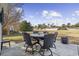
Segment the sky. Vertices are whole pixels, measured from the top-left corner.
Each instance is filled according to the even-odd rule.
[[[27,20],[29,22],[33,25],[41,24],[45,23],[46,24],[50,24],[54,23],[54,25],[56,25],[60,26],[60,25],[69,23],[74,24],[79,22],[79,3],[69,3],[71,4],[67,3],[25,3],[25,5],[24,3],[22,7],[24,11],[24,13],[23,20]]]

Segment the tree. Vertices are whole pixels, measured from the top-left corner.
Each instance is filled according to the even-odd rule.
[[[15,31],[18,31],[19,29],[19,21],[22,19],[23,11],[21,7],[23,5],[19,4],[16,4],[13,3],[9,4],[0,4],[0,6],[2,6],[4,10],[4,18],[3,23],[4,21],[3,26],[3,34],[6,30],[7,34],[9,34],[10,30],[9,31],[10,26],[14,26]]]
[[[20,25],[20,31],[32,31],[33,29],[33,28],[30,23],[29,23],[26,21],[22,21]]]
[[[42,25],[40,24],[38,24],[38,29],[40,29],[41,28],[42,30]]]
[[[66,25],[64,24],[62,24],[62,27],[66,27]]]
[[[70,27],[71,25],[71,23],[67,23],[67,27]]]
[[[33,26],[33,27],[37,29],[39,27],[37,25]]]
[[[53,22],[50,26],[52,28],[54,28],[55,27]]]
[[[49,23],[47,27],[48,27],[49,29],[50,25]]]
[[[76,22],[75,27],[79,27],[79,23],[77,23]]]
[[[67,30],[67,28],[65,24],[61,24],[63,25],[57,29],[59,30]]]
[[[43,24],[38,24],[38,28],[42,29],[47,28],[47,26],[44,22]]]
[[[44,22],[44,24],[42,24],[42,28],[47,28],[47,26]]]

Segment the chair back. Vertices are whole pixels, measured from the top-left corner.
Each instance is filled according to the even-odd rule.
[[[52,35],[54,36],[53,41],[56,42],[56,37],[57,39],[58,32],[56,32]]]
[[[38,34],[40,32],[36,31],[33,31],[34,34]]]
[[[28,46],[32,45],[30,34],[26,33],[23,33],[23,36],[25,44],[30,45]]]
[[[53,34],[47,34],[49,35],[45,35],[44,40],[44,45],[43,43],[44,48],[48,48],[53,47],[54,40],[53,42],[54,37]]]

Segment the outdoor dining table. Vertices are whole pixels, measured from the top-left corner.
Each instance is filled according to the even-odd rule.
[[[36,33],[38,34],[30,34],[31,37],[41,38],[45,38],[44,37],[45,34],[42,34]]]
[[[45,34],[41,34],[37,33],[33,34],[34,33],[30,34],[31,37],[37,40],[44,40],[44,38]]]
[[[40,44],[40,41],[43,40],[44,40],[44,38],[45,34],[33,33],[29,35],[36,40],[37,40],[37,43]]]

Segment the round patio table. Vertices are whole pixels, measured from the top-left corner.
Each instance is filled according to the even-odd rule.
[[[40,40],[44,40],[44,38],[45,34],[33,33],[29,35],[36,40],[37,40],[37,43],[40,44]]]
[[[30,34],[31,37],[42,38],[43,38],[45,34],[41,34],[37,33],[39,34]]]

